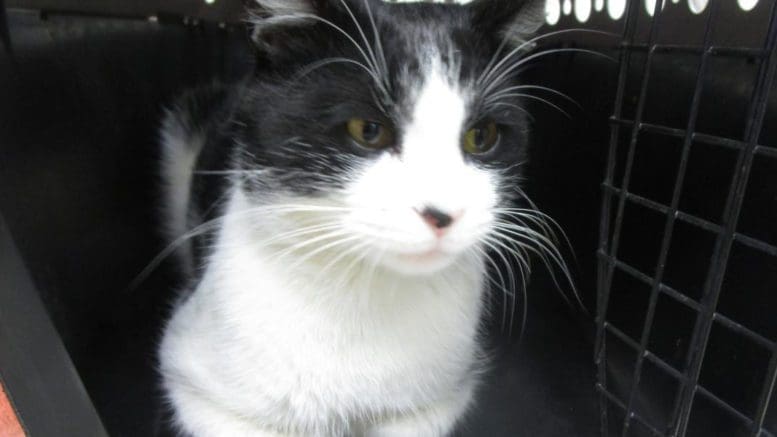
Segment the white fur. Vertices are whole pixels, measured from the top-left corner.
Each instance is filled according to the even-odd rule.
[[[303,0],[256,0],[257,4],[264,9],[274,15],[289,15],[303,13],[313,13],[314,11],[309,1]]]
[[[448,434],[470,404],[476,389],[480,355],[477,339],[485,276],[484,259],[474,247],[493,219],[491,209],[496,203],[495,185],[488,174],[466,163],[460,145],[469,103],[467,93],[446,79],[447,75],[433,64],[417,94],[414,110],[398,155],[387,154],[357,175],[344,193],[323,199],[248,198],[236,183],[227,207],[226,218],[201,283],[178,308],[166,329],[160,351],[161,371],[178,426],[194,436],[438,436]],[[431,205],[458,217],[449,230],[439,239],[416,210]],[[332,223],[338,233],[333,237],[324,231],[282,238],[312,223]],[[261,213],[263,207],[314,203],[320,210]]]
[[[202,132],[190,132],[180,118],[182,116],[174,110],[170,110],[165,113],[161,129],[163,192],[166,207],[164,211],[165,225],[164,231],[169,240],[173,241],[184,235],[188,230],[189,205],[191,184],[197,159],[204,143]],[[190,272],[191,248],[188,243],[179,248],[179,253],[183,266]]]

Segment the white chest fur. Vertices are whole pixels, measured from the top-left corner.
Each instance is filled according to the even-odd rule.
[[[477,371],[479,354],[477,336],[482,303],[483,261],[475,255],[433,275],[424,277],[403,276],[386,270],[354,267],[349,281],[329,281],[303,269],[287,269],[294,259],[278,259],[275,248],[245,242],[256,232],[239,219],[225,221],[201,283],[176,311],[167,328],[160,351],[161,373],[179,422],[188,432],[200,435],[276,435],[334,435],[348,433],[384,419],[425,409],[456,394],[464,386],[472,386]],[[235,195],[229,209],[238,210],[245,206],[241,195]]]

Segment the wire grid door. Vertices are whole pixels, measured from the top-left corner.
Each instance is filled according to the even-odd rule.
[[[716,26],[734,26],[720,10],[733,0],[709,0],[703,34],[695,43],[679,44],[661,38],[662,24],[661,2],[654,2],[656,9],[646,16],[642,1],[629,1],[620,47],[620,66],[603,195],[598,277],[596,364],[603,436],[694,436],[698,435],[770,437],[777,435],[777,402],[773,402],[777,367],[777,335],[773,329],[777,314],[777,242],[774,237],[777,221],[761,222],[762,228],[744,228],[744,222],[776,210],[777,194],[777,144],[763,144],[766,118],[776,124],[769,102],[777,91],[777,8],[774,1],[761,0],[761,18],[765,24],[757,45],[716,46]],[[656,88],[652,77],[661,65],[680,56],[692,59],[696,82],[691,85],[684,126],[672,126],[646,119],[646,106]],[[740,131],[701,132],[698,125],[708,105],[725,105],[716,99],[715,78],[720,64],[750,66],[753,72]],[[731,168],[727,183],[721,186],[721,212],[713,218],[682,209],[695,155],[706,154],[714,163],[707,173],[718,174],[717,168]],[[672,178],[662,202],[636,192],[634,188],[646,137],[672,150],[666,156],[676,156],[677,163],[670,175],[655,174],[655,178]],[[626,259],[624,247],[635,232],[643,232],[641,245],[652,240],[655,248],[648,263],[638,266]],[[706,259],[698,288],[668,282],[669,270],[697,263],[696,258]],[[663,325],[679,331],[686,325],[688,335],[673,337],[686,343],[673,358],[666,355],[655,338]],[[692,231],[709,236],[708,249],[684,247],[684,258],[672,257],[684,235]],[[636,66],[641,76],[634,85],[636,99],[627,102],[630,73]],[[616,314],[616,299],[641,309],[629,315]],[[768,296],[758,302],[748,294],[751,287],[766,289]],[[749,197],[764,190],[766,184],[770,194],[759,201],[775,203],[758,205]],[[637,36],[641,19],[645,37],[641,42]],[[633,322],[637,328],[629,331],[620,326]],[[643,223],[652,220],[658,224],[653,229]],[[719,184],[710,182],[711,196]],[[737,306],[728,302],[739,299]]]

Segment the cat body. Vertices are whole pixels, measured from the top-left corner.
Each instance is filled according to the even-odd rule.
[[[537,13],[524,2],[478,1],[471,5],[387,5],[373,0],[260,1],[265,14],[256,18],[255,42],[261,61],[255,76],[235,86],[215,87],[187,95],[168,115],[162,130],[167,206],[166,222],[170,238],[197,237],[183,248],[183,258],[192,280],[174,309],[159,349],[160,371],[176,429],[188,436],[432,436],[449,434],[470,407],[485,363],[479,339],[489,264],[486,249],[500,244],[494,235],[508,227],[499,217],[516,197],[508,187],[516,182],[526,143],[524,114],[507,94],[515,78],[503,73],[513,62],[496,63],[504,41],[530,31],[526,17]]]
[[[477,335],[482,295],[481,260],[473,259],[465,268],[446,271],[420,281],[415,278],[396,278],[393,273],[358,268],[347,280],[321,278],[312,266],[310,272],[286,271],[288,260],[275,260],[276,250],[251,247],[242,223],[227,221],[219,236],[219,245],[230,249],[216,249],[211,266],[192,295],[178,309],[168,327],[161,351],[167,388],[182,423],[192,434],[209,436],[290,435],[336,436],[370,431],[369,435],[439,435],[448,431],[472,398],[479,368]],[[229,208],[246,207],[238,194]],[[311,265],[325,264],[331,258],[323,256]],[[395,428],[401,432],[381,431]]]

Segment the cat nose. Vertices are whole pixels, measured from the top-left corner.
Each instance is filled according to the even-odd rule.
[[[419,213],[424,221],[434,230],[436,234],[440,235],[446,231],[451,226],[455,220],[455,217],[441,210],[431,206],[427,206],[419,211]]]

